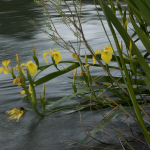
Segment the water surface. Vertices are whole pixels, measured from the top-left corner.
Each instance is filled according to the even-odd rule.
[[[30,149],[35,150],[47,149],[51,150],[56,149],[77,149],[89,148],[91,146],[78,145],[74,145],[85,137],[84,131],[80,121],[78,113],[72,114],[68,113],[72,111],[62,111],[43,118],[39,117],[34,112],[26,112],[24,116],[17,122],[8,120],[5,111],[15,108],[19,108],[19,106],[31,108],[27,101],[20,101],[22,97],[20,93],[22,89],[17,86],[12,84],[13,81],[10,75],[5,75],[1,72],[0,77],[0,119],[1,117],[0,128],[1,131],[0,136],[1,149]],[[62,60],[73,60],[70,53],[58,46],[55,46],[53,41],[46,35],[29,23],[29,20],[34,20],[39,27],[43,29],[45,28],[43,21],[46,17],[43,13],[43,8],[34,4],[32,0],[1,0],[0,3],[0,63],[4,60],[10,59],[12,67],[15,67],[16,63],[15,53],[18,53],[21,63],[24,63],[32,59],[32,48],[34,44],[36,48],[36,54],[39,60],[41,66],[46,65],[46,63],[42,55],[51,48],[52,49],[56,48],[62,53]],[[94,4],[90,1],[84,0],[82,9],[81,20],[86,39],[94,51],[102,49],[107,45],[110,45],[108,41],[97,15]],[[71,72],[52,80],[46,84],[46,98],[51,102],[73,93],[71,86],[72,80],[68,79],[68,76],[72,76]],[[64,40],[72,42],[73,46],[77,49],[76,39],[72,34],[60,21],[60,16],[56,14],[53,10],[49,10],[60,34],[64,39]],[[92,129],[95,124],[90,111],[84,111],[82,114],[82,118],[85,124],[92,127],[88,130]],[[123,148],[117,145],[113,146],[100,144],[102,143],[91,139],[85,144],[97,146],[99,147],[91,147],[94,149],[102,147],[111,147],[115,149],[121,149]],[[115,49],[114,42],[108,26],[103,14],[100,8],[98,8],[104,24]],[[39,78],[49,73],[56,71],[57,70],[53,67],[47,69],[39,75]],[[100,69],[93,67],[91,71],[93,75],[99,75],[105,73]],[[70,105],[73,103],[78,101],[77,98],[73,98],[64,105]],[[102,118],[97,112],[93,112],[98,123]],[[37,95],[42,94],[42,86],[36,87]],[[65,13],[69,13],[69,12],[63,2],[62,4],[62,8]],[[114,122],[122,121],[122,116],[114,118]],[[100,131],[95,137],[96,138],[103,137],[103,135]],[[119,140],[116,135],[112,135],[112,138],[118,142]],[[83,55],[86,48],[82,46],[80,50]],[[106,136],[107,143],[111,143],[112,140]],[[68,5],[73,8],[71,1],[67,1]],[[51,63],[51,58],[48,56],[48,62]],[[58,68],[62,69],[62,66],[58,64]],[[73,137],[79,130],[80,132],[74,137]],[[116,11],[118,17],[120,12]],[[119,73],[115,71],[112,73],[116,74]],[[63,64],[63,68],[68,65]],[[120,4],[125,7],[124,3]],[[126,126],[125,122],[123,125]],[[65,140],[72,139],[69,141]],[[112,133],[112,131],[108,132]]]

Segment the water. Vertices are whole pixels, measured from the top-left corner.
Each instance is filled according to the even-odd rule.
[[[52,150],[55,149],[81,149],[88,148],[99,149],[101,148],[122,149],[122,147],[117,145],[105,145],[100,142],[91,139],[85,144],[89,146],[81,145],[74,145],[85,137],[84,131],[80,121],[78,113],[71,114],[69,110],[56,113],[43,118],[39,117],[35,112],[26,112],[22,118],[17,122],[8,120],[5,111],[15,108],[19,108],[19,106],[31,108],[27,101],[20,101],[22,97],[20,93],[22,89],[17,86],[12,84],[13,81],[10,75],[5,75],[1,72],[0,77],[0,116],[1,120],[0,125],[0,141],[1,149],[37,149],[35,150],[48,149]],[[21,63],[24,63],[32,59],[32,48],[34,44],[36,48],[36,54],[39,59],[40,66],[47,65],[42,55],[51,48],[52,49],[56,48],[62,53],[62,60],[72,60],[71,53],[58,46],[56,47],[51,39],[42,32],[27,22],[31,19],[34,20],[41,29],[45,28],[42,20],[46,17],[43,13],[43,8],[33,4],[33,0],[1,0],[0,3],[0,63],[4,60],[10,59],[12,67],[15,67],[16,63],[15,53],[18,53]],[[95,7],[91,1],[84,0],[83,3],[81,18],[83,29],[86,38],[93,50],[97,50],[102,49],[109,44],[106,36],[101,25],[96,12]],[[50,101],[54,101],[73,93],[71,86],[72,80],[68,79],[68,76],[72,76],[72,72],[71,72],[52,80],[46,84],[46,98]],[[50,12],[58,30],[58,31],[65,41],[71,41],[74,47],[77,48],[76,39],[60,21],[60,17],[52,10]],[[82,119],[89,128],[91,130],[95,124],[90,111],[82,111]],[[110,38],[113,44],[114,42],[108,26],[101,10],[100,12],[104,24],[109,34]],[[56,71],[57,70],[53,67],[47,69],[39,75],[39,78],[49,73]],[[97,75],[104,74],[102,70],[95,67],[91,70],[93,75]],[[102,118],[97,112],[93,111],[96,121],[99,122]],[[68,106],[78,101],[76,97],[64,104]],[[36,87],[37,96],[42,93],[42,86]],[[69,13],[63,2],[62,5],[63,12]],[[103,139],[103,134],[100,132],[94,137],[99,139],[100,135]],[[112,143],[112,140],[105,136],[106,143]],[[115,139],[119,144],[119,140],[114,133],[111,138]],[[86,48],[82,46],[80,50],[83,55]],[[119,116],[114,119],[115,122],[123,119]],[[72,8],[72,1],[67,1],[68,5]],[[48,62],[51,63],[51,58],[48,56]],[[58,64],[58,68],[62,69],[62,66]],[[63,68],[68,65],[63,64]],[[119,73],[114,70],[114,74]],[[135,127],[137,131],[139,131],[139,128]],[[90,145],[94,145],[96,147],[90,147]],[[73,136],[78,132],[78,133],[74,138]],[[130,121],[133,126],[134,122]],[[125,3],[121,3],[123,7]],[[126,123],[122,124],[126,127]],[[113,133],[111,131],[107,133]],[[118,10],[117,13],[119,15]]]

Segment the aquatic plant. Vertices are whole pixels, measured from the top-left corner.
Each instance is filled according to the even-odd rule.
[[[126,0],[127,7],[123,10],[118,0],[117,0],[116,5],[121,17],[122,22],[117,18],[115,5],[112,0],[108,0],[110,7],[102,0],[96,0],[95,5],[96,10],[109,42],[109,46],[105,46],[102,50],[93,50],[87,41],[82,28],[81,17],[81,8],[82,6],[81,1],[72,1],[74,8],[71,9],[65,0],[63,2],[68,10],[69,14],[64,13],[61,7],[61,0],[47,0],[49,1],[41,0],[35,0],[36,4],[41,4],[48,18],[45,23],[49,30],[44,30],[38,27],[34,21],[30,19],[30,23],[35,26],[50,37],[55,43],[55,45],[67,50],[74,59],[71,61],[61,61],[61,53],[55,49],[51,52],[45,52],[43,56],[47,64],[44,66],[40,66],[38,59],[36,55],[35,46],[33,48],[33,59],[35,62],[30,61],[24,64],[20,64],[18,55],[16,55],[17,63],[16,69],[19,71],[19,76],[14,76],[13,68],[9,69],[8,65],[11,60],[2,62],[5,67],[6,68],[0,67],[0,72],[4,71],[4,73],[10,73],[14,79],[13,83],[22,86],[23,90],[20,94],[25,95],[23,99],[27,98],[29,102],[38,115],[43,116],[65,109],[74,109],[80,113],[81,110],[88,109],[95,109],[99,112],[101,112],[100,108],[104,110],[109,108],[110,112],[106,115],[100,113],[103,117],[100,123],[96,122],[96,126],[90,133],[86,127],[85,130],[89,132],[86,137],[80,142],[80,144],[86,141],[91,137],[91,138],[108,123],[111,127],[126,144],[132,149],[133,148],[123,135],[117,130],[115,126],[111,126],[111,120],[117,115],[122,113],[134,120],[141,129],[149,147],[150,147],[150,140],[149,133],[145,125],[141,111],[149,120],[150,118],[144,109],[144,107],[149,107],[150,100],[147,98],[150,90],[150,70],[149,63],[146,59],[150,54],[149,28],[150,22],[150,2],[143,0],[139,1],[135,0]],[[45,83],[74,69],[75,69],[73,76],[69,78],[73,79],[72,88],[74,93],[67,96],[53,103],[48,102],[45,97]],[[74,47],[70,41],[65,41],[61,35],[59,34],[51,16],[49,13],[48,9],[52,9],[60,15],[63,24],[64,23],[77,39],[77,48]],[[111,40],[110,40],[100,15],[97,7],[101,7],[103,11],[115,42],[116,47],[114,50]],[[39,95],[40,102],[43,109],[41,113],[37,107],[37,101],[35,87],[42,84],[43,84],[43,96]],[[58,107],[63,103],[76,96],[81,99],[78,105],[73,105],[70,107]],[[43,71],[53,65],[58,70],[36,80],[36,76]],[[93,76],[90,70],[92,66],[102,68],[107,75],[101,75]],[[142,42],[146,50],[142,51],[135,45],[138,40]],[[73,64],[59,71],[58,67],[59,63],[64,63]],[[129,21],[131,21],[133,33],[132,37],[129,35],[128,30]],[[111,73],[112,68],[120,72],[121,76],[113,75]],[[49,64],[45,55],[50,54],[52,59],[53,64]],[[85,55],[80,55],[81,45],[85,45]],[[27,69],[27,73],[28,85],[25,80],[25,73],[22,67],[25,66]],[[115,95],[118,99],[114,100],[106,93],[110,92]],[[77,68],[80,67],[80,76],[77,76]],[[129,17],[127,18],[126,8],[128,8],[129,13]],[[119,33],[121,37],[118,41],[116,34]],[[112,61],[116,62],[115,66],[110,65]],[[139,36],[136,40],[132,39],[137,35]],[[124,50],[122,45],[122,43],[126,44]],[[17,115],[14,115],[16,116],[11,118],[21,118]],[[87,49],[90,53],[90,55],[86,54]],[[93,60],[93,63],[89,63],[89,60]],[[85,62],[81,61],[84,56]],[[87,99],[83,102],[82,98]],[[83,123],[80,115],[81,122],[83,126]],[[116,53],[117,50],[118,56]]]

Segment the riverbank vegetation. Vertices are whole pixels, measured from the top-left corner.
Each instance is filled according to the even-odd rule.
[[[33,20],[30,20],[30,23],[46,34],[55,42],[56,48],[59,47],[66,49],[72,58],[72,61],[61,61],[61,52],[56,49],[45,52],[42,57],[44,57],[46,65],[44,66],[40,66],[38,59],[36,55],[36,49],[34,45],[33,50],[33,57],[34,63],[30,60],[24,64],[20,64],[19,57],[16,53],[17,64],[13,70],[13,67],[9,68],[10,59],[2,62],[4,67],[0,67],[0,72],[4,71],[5,74],[10,73],[14,80],[13,84],[17,84],[23,88],[20,94],[24,95],[23,99],[27,99],[38,115],[43,116],[66,109],[74,109],[79,112],[85,109],[99,111],[103,118],[98,124],[96,121],[96,126],[91,132],[87,132],[87,136],[81,141],[79,143],[83,143],[91,137],[91,138],[107,124],[117,133],[120,139],[132,149],[134,149],[128,140],[111,124],[111,120],[116,116],[123,113],[128,124],[128,118],[133,119],[137,124],[141,130],[146,140],[148,146],[150,147],[150,141],[149,132],[146,127],[150,120],[150,116],[144,109],[150,107],[150,100],[149,96],[150,86],[150,69],[149,65],[150,45],[149,35],[150,17],[150,1],[125,0],[126,7],[123,9],[118,0],[114,2],[110,0],[107,3],[102,0],[93,1],[100,23],[104,30],[108,39],[108,44],[104,47],[97,47],[97,50],[91,48],[87,40],[82,27],[82,5],[81,0],[72,1],[74,7],[69,7],[66,0],[35,0],[36,4],[40,5],[44,8],[44,12],[48,19],[44,22],[47,28],[46,30],[39,28]],[[74,93],[67,96],[57,101],[52,103],[46,100],[45,96],[46,94],[45,83],[70,71],[74,71],[73,76],[67,80],[72,80],[72,88]],[[51,15],[49,13],[49,9],[53,9],[60,17],[62,24],[66,25],[76,38],[76,47],[69,41],[65,41],[59,33]],[[102,9],[113,37],[115,44],[110,40],[99,11],[101,9]],[[26,109],[22,108],[20,111],[15,109],[11,111],[6,111],[6,113],[11,115],[10,119],[18,119],[22,116]],[[67,107],[62,107],[60,105],[74,97],[78,97],[80,101],[78,105],[74,105]],[[37,79],[38,75],[47,68],[52,66],[56,67],[56,71]],[[105,74],[101,75],[92,75],[91,68],[96,67],[102,68]],[[42,97],[40,94],[38,99],[35,88],[35,86],[43,85]],[[143,44],[144,50],[139,49],[136,44],[139,40]],[[59,64],[64,64],[69,64],[69,66],[59,71]],[[64,13],[61,7],[62,3],[66,5],[66,9],[68,9],[68,13]],[[101,111],[109,108],[110,112],[105,116]],[[43,110],[42,112],[37,108],[37,103],[40,103]],[[118,70],[118,75],[111,74],[112,70]],[[85,55],[80,55],[81,48],[84,51]],[[51,65],[49,61],[48,53],[51,57],[52,61]],[[110,93],[116,96],[116,98],[111,99]],[[14,72],[15,68],[19,73],[18,77]],[[132,36],[129,32],[129,28],[133,31]],[[91,55],[86,55],[87,51],[89,51]],[[81,72],[79,76],[77,76],[77,71]],[[24,71],[23,67],[27,68],[27,72]],[[130,21],[131,27],[127,26]],[[138,140],[136,136],[132,138]],[[110,65],[113,61],[114,66]],[[142,119],[146,116],[147,120]],[[88,127],[84,129],[88,131]],[[26,76],[28,80],[26,82]]]

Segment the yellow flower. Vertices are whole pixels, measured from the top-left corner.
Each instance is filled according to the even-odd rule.
[[[109,63],[112,58],[112,56],[113,50],[111,46],[105,46],[104,50],[98,50],[97,52],[97,49],[94,53],[94,55],[98,54],[99,53],[103,53],[101,54],[101,58],[107,65]],[[95,59],[93,56],[92,60],[93,58],[93,66],[95,63]]]
[[[112,56],[113,50],[111,46],[105,46],[105,47],[101,55],[101,59],[107,64],[109,63],[112,58]]]
[[[59,63],[61,59],[61,55],[59,51],[57,51],[56,47],[53,51],[52,53],[50,48],[50,52],[45,52],[43,55],[44,58],[47,64],[48,64],[48,62],[46,58],[47,53],[48,54],[52,55],[50,56],[53,57],[55,61],[55,64],[58,64]]]
[[[27,68],[28,68],[31,75],[35,75],[35,74],[37,71],[37,65],[35,64],[31,61],[30,61],[26,63]]]
[[[27,68],[29,71],[31,75],[35,75],[35,74],[37,71],[37,65],[30,60],[30,61],[27,62],[20,65],[22,67],[23,66],[27,67]],[[23,74],[24,74],[24,70],[22,69]],[[16,67],[17,69],[17,66]]]
[[[7,118],[12,120],[13,119],[18,119],[19,121],[19,119],[24,113],[24,112],[15,108],[12,110],[7,111],[4,113],[11,115],[11,116]]]
[[[8,67],[8,65],[10,62],[10,60],[4,60],[6,61],[2,61],[3,66],[5,66],[5,68],[1,67],[0,68],[0,74],[3,70],[5,75],[6,74],[10,73],[10,71]]]
[[[24,90],[20,92],[23,96],[25,94],[25,90]]]

